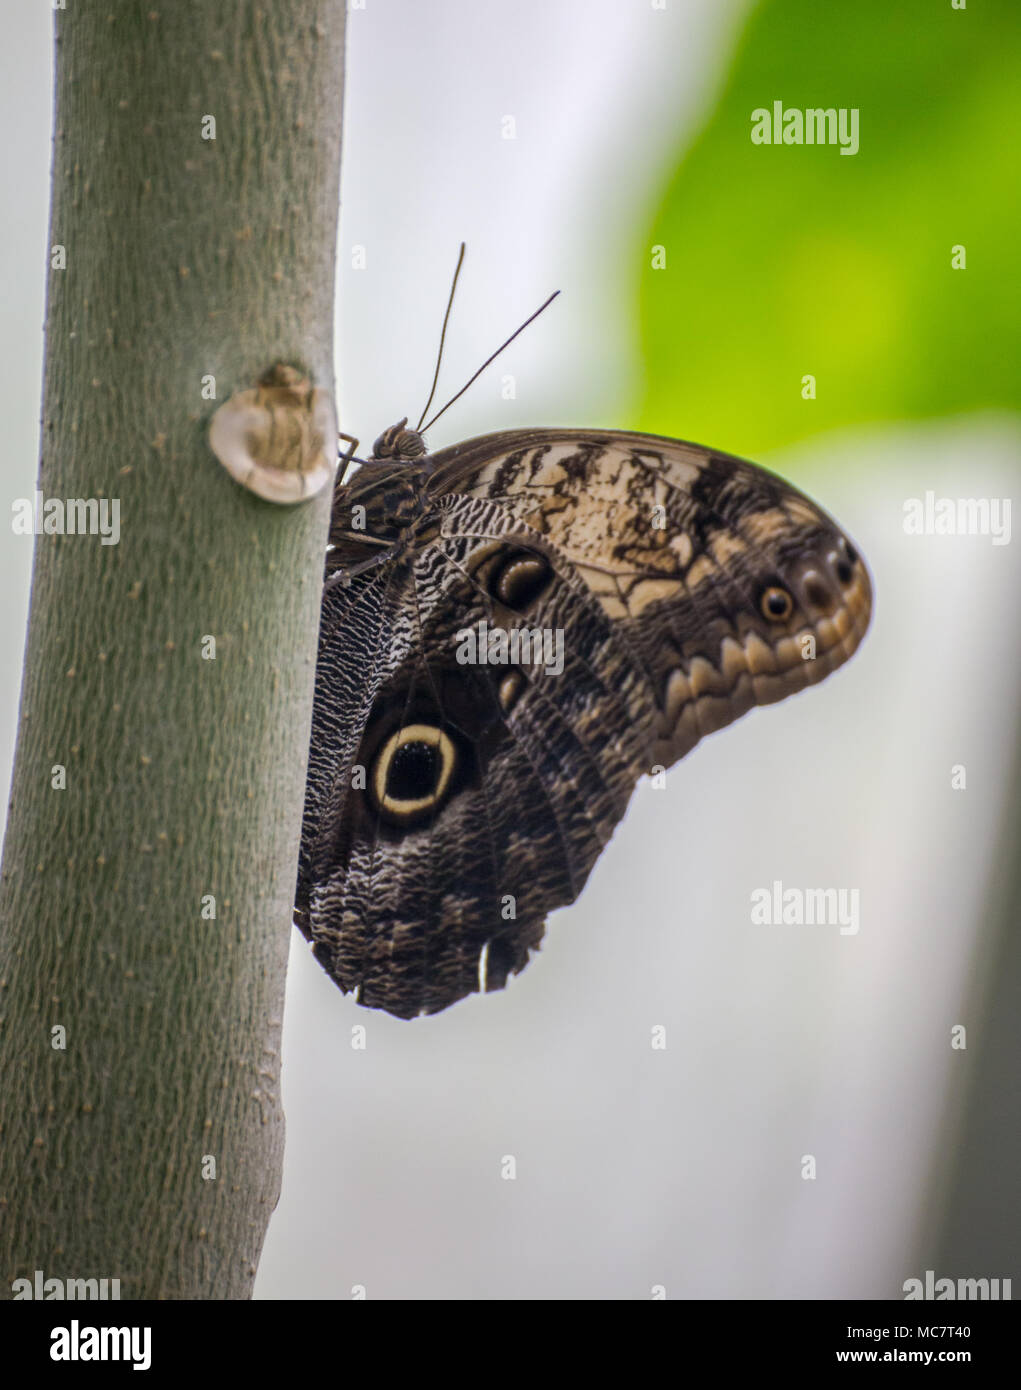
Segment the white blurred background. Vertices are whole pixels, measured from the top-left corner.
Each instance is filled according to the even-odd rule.
[[[293,934],[283,1046],[287,1148],[282,1199],[272,1221],[256,1288],[260,1298],[407,1298],[647,1298],[657,1284],[671,1297],[896,1297],[915,1268],[962,1095],[951,1026],[978,1027],[989,866],[1008,785],[1018,690],[1017,549],[979,537],[905,537],[902,502],[925,487],[950,495],[1009,497],[1018,479],[1018,423],[996,416],[832,436],[760,460],[814,494],[861,545],[878,591],[873,627],[858,657],[820,688],[739,721],[672,769],[664,791],[643,785],[578,903],[551,918],[543,951],[505,991],[408,1024],[361,1008],[339,993]],[[369,0],[350,14],[338,310],[340,425],[369,445],[386,424],[422,409],[458,242],[469,243],[438,398],[441,403],[554,288],[564,293],[434,430],[431,447],[515,424],[633,425],[641,367],[631,308],[644,252],[640,240],[676,156],[678,129],[707,119],[746,5],[718,0],[672,0],[663,12],[642,1]],[[0,348],[5,441],[2,502],[32,493],[36,477],[50,130],[50,13],[18,7],[0,61],[0,108],[4,121],[5,254],[0,260],[6,328]],[[32,541],[0,530],[4,667],[0,698],[0,755],[11,770]],[[749,894],[772,883],[859,888],[862,929],[752,926]],[[951,765],[967,766],[967,791],[951,791]],[[503,1156],[516,1156],[517,1180],[501,1180]],[[650,1047],[653,1026],[666,1026],[666,1050]],[[365,1051],[350,1046],[356,1025],[368,1028]],[[816,1180],[801,1178],[803,1155],[816,1159]],[[516,399],[501,395],[505,375],[516,378]],[[999,1268],[944,1272],[1010,1276]]]

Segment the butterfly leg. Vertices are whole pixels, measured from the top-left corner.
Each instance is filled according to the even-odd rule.
[[[364,464],[365,460],[358,457],[356,453],[359,441],[358,439],[345,433],[338,431],[338,439],[347,442],[349,448],[340,455],[337,475],[338,479],[342,484],[348,468],[351,463]]]

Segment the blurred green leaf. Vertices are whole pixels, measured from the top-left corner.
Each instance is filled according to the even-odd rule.
[[[753,453],[847,424],[1021,406],[1021,167],[1019,131],[1021,80],[1021,4],[1016,0],[972,0],[965,10],[953,10],[949,0],[765,0],[753,13],[739,41],[729,79],[707,126],[684,155],[651,225],[641,285],[641,326],[646,382],[640,427]],[[859,108],[859,152],[843,156],[838,145],[755,145],[751,141],[752,111],[777,101],[789,108]],[[802,376],[815,375],[817,399],[802,399]],[[952,246],[966,247],[967,269],[952,269]],[[666,250],[666,269],[650,268],[655,245]]]

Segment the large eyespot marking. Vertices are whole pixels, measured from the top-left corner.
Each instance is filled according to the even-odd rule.
[[[488,579],[488,588],[491,596],[506,607],[517,612],[523,612],[535,602],[547,586],[553,576],[550,567],[544,556],[522,550],[511,550],[499,558]]]
[[[441,805],[449,789],[458,764],[459,754],[451,737],[435,725],[416,723],[395,730],[378,749],[372,769],[371,784],[373,798],[378,808],[392,819],[404,824],[427,818]]]
[[[789,618],[793,610],[793,601],[791,595],[786,589],[776,585],[771,585],[763,590],[760,599],[760,608],[763,615],[769,622],[783,622]]]

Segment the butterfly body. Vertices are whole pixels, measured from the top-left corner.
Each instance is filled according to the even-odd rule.
[[[575,899],[643,775],[672,765],[706,735],[747,711],[815,683],[852,654],[868,624],[872,592],[863,562],[833,522],[809,499],[761,468],[731,456],[660,436],[577,429],[518,430],[488,435],[430,454],[421,435],[401,422],[377,439],[372,458],[335,490],[327,561],[295,919],[330,975],[362,1003],[404,1017],[439,1011],[476,989],[500,989],[538,947],[548,912]]]

